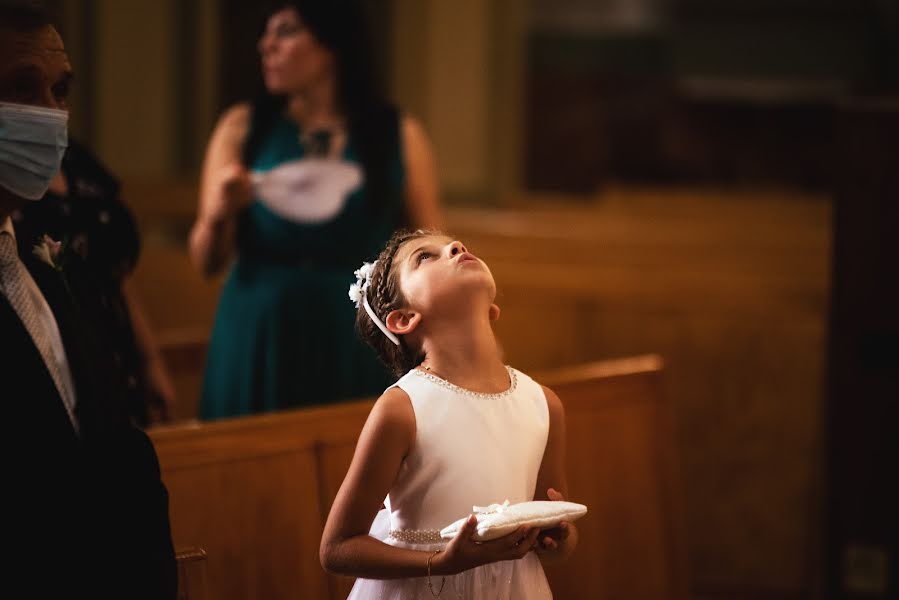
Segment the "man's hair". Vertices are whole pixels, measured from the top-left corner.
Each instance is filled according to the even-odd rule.
[[[54,24],[50,13],[39,3],[33,0],[0,0],[0,29],[25,33],[34,31]]]

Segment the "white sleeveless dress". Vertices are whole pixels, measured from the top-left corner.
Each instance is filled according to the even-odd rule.
[[[525,374],[509,367],[510,389],[497,395],[471,392],[418,369],[413,369],[394,384],[410,396],[416,420],[416,442],[403,463],[381,511],[373,524],[370,535],[395,546],[431,552],[445,547],[447,542],[439,540],[439,530],[472,512],[474,506],[486,506],[506,500],[512,503],[534,500],[535,488],[549,430],[549,412],[542,387]],[[532,551],[524,559],[487,564],[447,578],[441,598],[535,600],[553,598],[538,557]],[[426,577],[386,580],[357,579],[348,600],[405,600],[431,598]],[[431,576],[435,592],[440,588],[441,576]]]

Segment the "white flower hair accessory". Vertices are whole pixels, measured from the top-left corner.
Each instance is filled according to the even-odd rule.
[[[400,345],[400,340],[393,332],[389,331],[384,323],[379,319],[370,305],[367,298],[367,292],[371,284],[371,280],[377,261],[370,263],[365,263],[358,269],[354,273],[356,277],[356,283],[350,285],[348,293],[349,297],[354,303],[357,309],[362,305],[372,321],[391,342],[398,346]]]

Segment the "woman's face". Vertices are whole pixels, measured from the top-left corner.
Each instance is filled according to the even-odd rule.
[[[289,94],[302,92],[333,75],[334,63],[333,54],[318,42],[293,8],[284,8],[271,16],[267,22],[266,29],[258,43],[265,86],[271,94]]]

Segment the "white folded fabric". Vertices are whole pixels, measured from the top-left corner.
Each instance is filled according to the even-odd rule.
[[[587,507],[581,504],[564,501],[533,501],[511,504],[506,500],[503,504],[494,504],[487,507],[472,507],[478,521],[473,538],[477,541],[488,541],[510,533],[522,525],[544,529],[548,529],[556,526],[563,521],[572,522],[587,513]],[[469,517],[465,516],[441,530],[440,534],[443,539],[451,539],[456,535]]]

